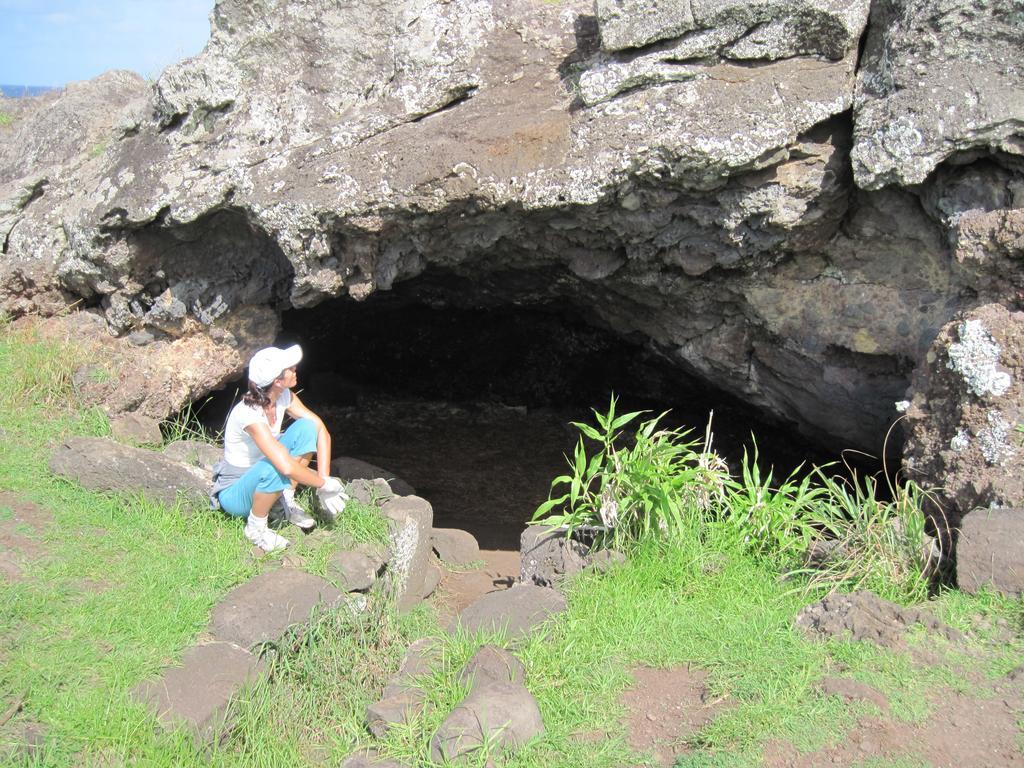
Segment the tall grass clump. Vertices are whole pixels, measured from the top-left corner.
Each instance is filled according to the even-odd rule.
[[[930,494],[911,480],[890,485],[890,500],[880,498],[877,478],[852,473],[847,477],[837,477],[816,467],[814,474],[823,492],[815,507],[815,521],[829,541],[829,551],[813,569],[806,572],[812,584],[849,591],[867,589],[889,598],[905,601],[923,600],[928,596],[930,578],[939,558],[938,545],[928,534],[924,505]]]
[[[927,494],[911,481],[892,488],[892,501],[880,499],[875,477],[836,476],[830,465],[796,470],[779,480],[759,467],[757,450],[745,451],[737,475],[732,475],[725,461],[713,450],[710,420],[703,439],[693,439],[689,431],[660,427],[666,413],[645,420],[643,411],[617,414],[614,396],[606,413],[594,412],[596,425],[573,422],[580,433],[567,473],[554,479],[550,496],[534,513],[534,521],[564,528],[569,537],[582,530],[595,535],[600,544],[633,550],[649,539],[672,540],[687,537],[726,545],[756,559],[771,561],[784,570],[806,574],[809,589],[871,589],[898,600],[913,601],[927,596],[930,558],[923,506]],[[828,555],[817,570],[804,569],[812,544],[825,542]]]

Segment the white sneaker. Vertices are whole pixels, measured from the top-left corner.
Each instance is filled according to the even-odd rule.
[[[288,499],[282,496],[281,500],[281,504],[285,512],[285,519],[296,526],[305,531],[312,529],[316,524],[315,519],[308,514],[297,502]]]
[[[247,523],[244,530],[245,536],[257,547],[267,553],[283,549],[289,545],[289,541],[284,537],[265,526],[261,526],[257,527]]]

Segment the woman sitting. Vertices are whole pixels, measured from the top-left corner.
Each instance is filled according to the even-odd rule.
[[[302,356],[301,347],[294,345],[285,349],[270,347],[259,350],[249,362],[249,387],[241,402],[235,405],[228,417],[224,438],[224,458],[214,466],[214,485],[210,495],[214,502],[231,516],[248,518],[244,534],[255,545],[267,553],[288,546],[288,540],[268,527],[268,517],[271,509],[279,500],[286,519],[304,530],[312,528],[316,522],[295,502],[295,487],[299,484],[315,487],[325,510],[335,516],[344,508],[345,495],[340,480],[329,476],[331,438],[321,419],[308,409],[291,390],[297,384],[296,367]],[[285,412],[296,420],[282,434],[281,427]],[[308,468],[315,451],[317,472]]]

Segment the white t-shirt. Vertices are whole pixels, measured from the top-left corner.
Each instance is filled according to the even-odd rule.
[[[267,423],[273,436],[279,438],[284,415],[292,400],[291,391],[286,389],[279,396],[275,405],[275,420],[269,424],[262,408],[249,406],[242,402],[237,403],[230,412],[225,429],[224,444],[224,460],[229,464],[240,467],[249,467],[265,457],[250,435],[244,429],[255,423]]]

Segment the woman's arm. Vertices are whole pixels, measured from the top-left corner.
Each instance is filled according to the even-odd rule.
[[[277,470],[290,479],[306,485],[318,488],[323,485],[326,475],[322,476],[298,462],[278,440],[273,436],[268,425],[264,422],[258,422],[245,427],[245,431],[251,436],[259,449],[267,457]]]
[[[291,395],[291,403],[286,411],[294,418],[308,418],[316,424],[317,428],[317,472],[322,479],[330,475],[331,449],[331,436],[320,418],[303,404],[294,391]]]

